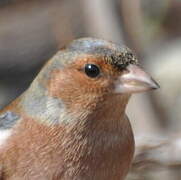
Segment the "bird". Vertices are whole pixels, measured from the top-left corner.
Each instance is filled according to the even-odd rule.
[[[159,87],[158,83],[152,79],[150,75],[143,70],[133,52],[125,46],[121,45],[105,40],[87,37],[74,40],[64,48],[58,51],[42,68],[27,90],[12,102],[0,111],[0,179],[7,180],[26,180],[30,179],[37,180],[122,180],[126,177],[132,162],[134,151],[134,137],[130,123],[125,111],[128,102],[132,94],[155,89]]]

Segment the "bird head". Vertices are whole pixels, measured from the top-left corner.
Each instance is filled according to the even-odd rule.
[[[108,107],[113,106],[118,100],[118,104],[122,104],[126,105],[130,95],[131,94],[159,88],[157,83],[139,66],[137,59],[130,49],[124,46],[117,45],[111,42],[103,40],[91,38],[83,38],[81,39],[75,40],[64,49],[58,52],[45,66],[38,76],[37,80],[47,91],[47,96],[59,99],[63,105],[67,109],[71,112],[80,112],[81,110],[86,111],[89,113],[95,111],[98,107],[103,107],[103,104],[108,104]]]

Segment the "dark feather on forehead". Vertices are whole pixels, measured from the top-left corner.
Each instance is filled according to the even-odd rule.
[[[81,38],[83,39],[79,39],[72,42],[67,48],[73,51],[78,51],[81,53],[79,54],[84,53],[99,56],[103,57],[103,58],[106,62],[110,64],[116,68],[120,69],[120,70],[125,68],[127,65],[132,64],[138,64],[138,60],[137,59],[131,51],[130,49],[124,46],[118,45],[111,42],[99,39],[89,38]]]
[[[138,62],[137,58],[133,55],[134,54],[128,51],[125,52],[117,54],[113,54],[107,55],[106,59],[107,63],[111,64],[112,65],[116,68],[120,69],[121,70],[125,68],[130,64],[138,64]]]

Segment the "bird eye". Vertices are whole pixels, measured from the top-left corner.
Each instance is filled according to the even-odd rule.
[[[99,67],[94,64],[86,64],[85,67],[85,72],[87,75],[88,76],[92,78],[93,78],[97,77],[100,73],[100,71]]]

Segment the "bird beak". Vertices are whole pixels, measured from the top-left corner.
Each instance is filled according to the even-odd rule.
[[[126,71],[128,72],[126,72],[120,76],[118,78],[115,82],[115,93],[137,93],[146,91],[151,90],[153,90],[159,88],[159,86],[157,82],[151,78],[152,77],[145,72],[138,66],[136,65],[131,64],[127,66]]]

